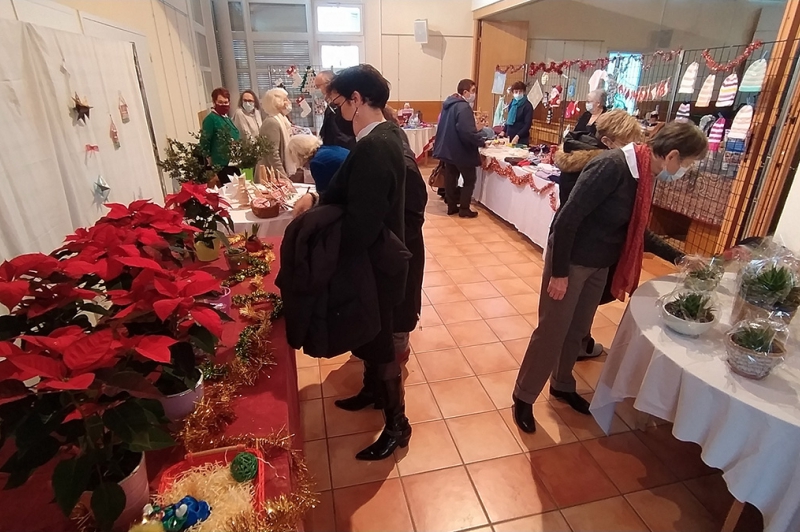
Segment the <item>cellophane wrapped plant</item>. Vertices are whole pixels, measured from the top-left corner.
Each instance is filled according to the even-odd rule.
[[[227,209],[230,205],[215,192],[211,191],[204,185],[199,185],[191,183],[184,183],[178,193],[167,196],[166,201],[167,208],[174,207],[179,207],[188,224],[195,229],[194,242],[201,242],[209,247],[213,247],[215,238],[226,242],[225,232],[220,231],[220,226],[230,232],[234,232],[233,222]]]
[[[714,321],[715,317],[715,311],[712,296],[709,292],[684,291],[675,294],[664,303],[664,310],[673,316],[685,321],[701,323],[709,323]]]
[[[755,252],[750,260],[740,270],[738,281],[738,293],[734,304],[733,321],[739,321],[748,317],[777,317],[789,323],[800,306],[800,261],[790,252],[784,248],[769,243]]]
[[[782,320],[774,319],[754,318],[738,322],[725,336],[728,363],[733,371],[748,378],[759,379],[766,377],[774,368],[784,360],[789,333],[788,327]]]
[[[725,270],[724,260],[720,257],[706,257],[695,255],[687,255],[680,260],[679,265],[683,280],[684,287],[690,290],[697,291],[711,291],[716,290],[724,274]]]

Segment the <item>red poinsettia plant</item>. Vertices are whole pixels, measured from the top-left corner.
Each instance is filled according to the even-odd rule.
[[[217,193],[210,190],[203,184],[198,185],[190,182],[182,183],[181,190],[177,193],[167,196],[166,201],[167,208],[178,207],[183,211],[183,215],[190,225],[197,230],[194,237],[195,241],[201,242],[209,247],[213,247],[213,242],[216,237],[224,240],[224,234],[219,230],[220,226],[231,232],[233,231],[233,222],[227,209],[230,205]]]

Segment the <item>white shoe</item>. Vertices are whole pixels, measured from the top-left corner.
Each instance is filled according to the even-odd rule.
[[[595,342],[593,349],[591,353],[587,353],[582,350],[582,351],[577,360],[580,361],[598,357],[603,354],[604,350],[604,346],[598,342]]]

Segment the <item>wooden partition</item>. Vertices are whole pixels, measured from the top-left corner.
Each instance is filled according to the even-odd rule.
[[[528,22],[498,22],[480,21],[478,44],[477,82],[478,90],[476,109],[487,112],[492,116],[494,109],[495,99],[491,91],[497,65],[521,65],[526,63],[528,44]],[[509,75],[506,83],[507,87],[515,80],[524,80],[524,72],[520,71],[513,75]]]

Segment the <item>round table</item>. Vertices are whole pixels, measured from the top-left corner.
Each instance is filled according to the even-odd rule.
[[[424,155],[424,149],[435,135],[436,131],[435,125],[430,127],[416,128],[403,128],[408,138],[410,147],[418,160]]]
[[[729,490],[738,501],[751,503],[764,514],[765,532],[796,532],[800,530],[800,358],[796,354],[798,350],[797,335],[790,339],[787,360],[763,380],[751,380],[733,373],[727,365],[723,336],[730,327],[735,279],[733,274],[726,274],[717,292],[719,320],[714,329],[696,339],[681,336],[667,329],[660,319],[657,299],[676,288],[677,277],[673,276],[653,280],[640,286],[630,300],[607,358],[591,404],[591,411],[600,426],[608,433],[617,402],[629,397],[635,398],[634,407],[638,410],[673,422],[673,435],[680,440],[695,442],[703,448],[702,458],[708,465],[722,470]]]
[[[250,208],[230,210],[230,214],[234,224],[234,233],[241,233],[247,231],[250,235],[253,224],[258,224],[258,230],[257,235],[261,238],[279,236],[283,236],[286,228],[293,218],[293,212],[283,210],[277,217],[264,219],[256,217]],[[316,189],[313,185],[294,183],[295,187],[299,194],[305,194],[307,191]]]

